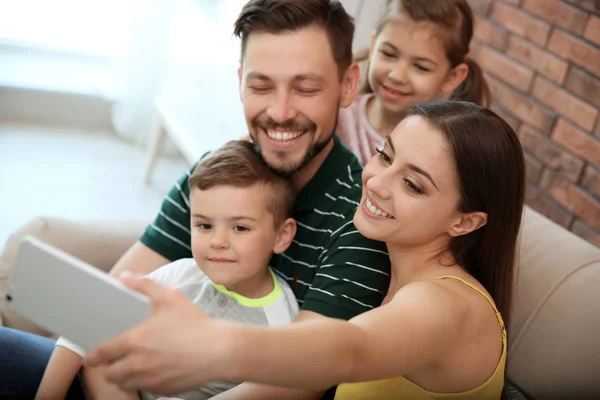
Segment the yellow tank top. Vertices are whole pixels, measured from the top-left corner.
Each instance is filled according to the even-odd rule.
[[[500,399],[504,381],[504,374],[506,361],[507,345],[506,332],[503,320],[493,301],[483,292],[471,284],[456,276],[443,276],[436,279],[443,279],[450,278],[458,280],[484,296],[494,309],[502,332],[503,348],[500,360],[492,376],[480,386],[468,391],[457,393],[441,393],[429,392],[402,376],[388,379],[366,382],[342,384],[338,386],[334,400],[371,400],[380,399],[391,400],[395,399],[412,400],[458,399],[463,400],[483,400]]]

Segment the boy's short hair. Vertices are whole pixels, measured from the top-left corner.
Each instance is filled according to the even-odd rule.
[[[279,227],[286,219],[292,215],[295,198],[295,193],[290,181],[272,171],[257,155],[254,144],[244,140],[236,140],[228,142],[199,161],[189,179],[190,192],[195,187],[203,191],[222,184],[236,187],[247,187],[257,184],[263,184],[268,187],[270,194],[267,205],[268,211],[273,215],[275,226]]]

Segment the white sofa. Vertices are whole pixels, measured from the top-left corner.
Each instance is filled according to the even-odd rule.
[[[508,377],[534,399],[585,399],[600,398],[600,249],[584,241],[531,209],[526,208],[520,241],[513,309],[509,329]],[[4,300],[5,280],[14,258],[17,244],[24,235],[32,234],[47,242],[68,252],[107,272],[129,246],[134,243],[144,230],[146,221],[77,222],[47,218],[39,218],[32,221],[10,237],[0,258],[0,298]],[[2,310],[0,302],[0,311],[5,325],[43,334],[39,328]]]

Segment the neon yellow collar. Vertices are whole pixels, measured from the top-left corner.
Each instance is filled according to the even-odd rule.
[[[283,294],[283,290],[281,287],[272,270],[269,267],[269,271],[273,279],[274,286],[272,291],[267,295],[263,297],[254,299],[255,298],[248,298],[237,293],[228,290],[225,286],[213,283],[213,286],[220,292],[228,296],[233,298],[240,304],[248,307],[255,308],[262,308],[272,304],[280,298]]]

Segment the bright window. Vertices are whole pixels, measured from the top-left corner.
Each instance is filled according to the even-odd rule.
[[[125,35],[134,18],[134,11],[136,0],[0,0],[0,40],[5,40],[17,44],[32,45],[38,47],[48,47],[69,52],[106,56],[111,56],[120,50]]]

